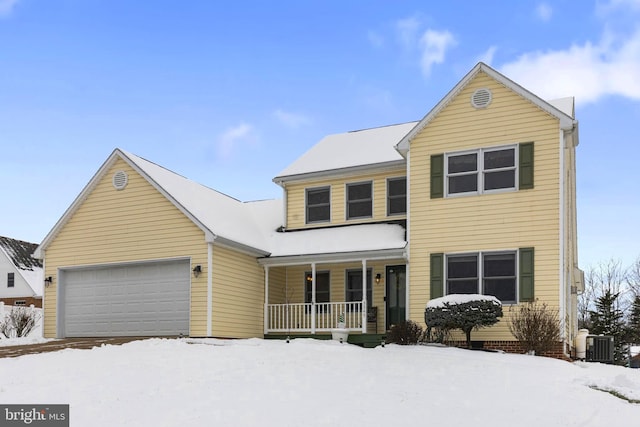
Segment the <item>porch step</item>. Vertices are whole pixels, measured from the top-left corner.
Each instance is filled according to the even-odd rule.
[[[350,334],[348,337],[348,343],[360,346],[366,348],[374,348],[380,345],[386,337],[384,334]],[[274,339],[285,340],[288,336],[290,339],[301,338],[310,338],[322,340],[328,340],[332,339],[331,334],[321,333],[323,334],[292,334],[288,335],[274,334],[268,334],[264,336],[264,339]]]

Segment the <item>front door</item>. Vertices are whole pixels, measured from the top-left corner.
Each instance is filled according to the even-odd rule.
[[[397,324],[407,319],[406,318],[406,265],[397,265],[395,266],[387,266],[386,271],[386,327],[387,331],[393,324]]]

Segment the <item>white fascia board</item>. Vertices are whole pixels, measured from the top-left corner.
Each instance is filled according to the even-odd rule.
[[[256,257],[262,257],[269,256],[270,252],[239,243],[235,241],[217,235],[215,238],[215,241],[211,241],[217,245],[232,249],[242,253]]]
[[[370,164],[337,169],[326,170],[301,174],[275,177],[272,181],[284,188],[285,184],[294,181],[301,181],[320,178],[335,178],[346,177],[359,174],[370,171],[383,172],[387,170],[391,170],[406,164],[406,160],[401,159],[387,162]]]
[[[390,249],[371,251],[367,251],[336,253],[312,254],[259,258],[258,262],[260,265],[273,267],[298,265],[315,263],[316,264],[343,263],[360,261],[364,259],[368,260],[407,259],[406,248]]]

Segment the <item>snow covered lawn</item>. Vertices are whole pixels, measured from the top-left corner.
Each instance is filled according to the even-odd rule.
[[[65,350],[59,352],[0,359],[0,403],[70,403],[71,426],[387,426],[395,425],[474,426],[569,426],[635,425],[640,419],[640,407],[589,386],[615,390],[633,399],[640,399],[640,370],[593,364],[564,362],[540,357],[480,352],[438,347],[419,346],[403,347],[391,345],[370,350],[336,342],[299,339],[291,342],[260,340],[192,340],[149,339],[118,346],[105,346],[91,350]]]

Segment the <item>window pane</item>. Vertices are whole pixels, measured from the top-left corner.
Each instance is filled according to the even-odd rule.
[[[471,175],[466,175],[450,177],[448,179],[448,191],[450,194],[470,192],[474,192],[477,191],[477,174],[469,174]]]
[[[348,196],[348,201],[360,200],[367,199],[371,199],[371,183],[366,183],[362,184],[349,185],[347,186]]]
[[[484,153],[484,166],[485,170],[490,169],[510,167],[515,167],[515,148],[502,150],[490,151]]]
[[[478,273],[477,255],[469,255],[467,256],[451,256],[447,258],[447,279],[468,278],[477,278]]]
[[[325,206],[309,207],[307,215],[307,222],[311,222],[328,221],[330,220],[330,206],[326,205]]]
[[[477,279],[475,280],[463,280],[447,281],[447,294],[473,294],[478,293],[478,283]]]
[[[506,254],[490,254],[484,256],[484,277],[501,277],[499,276],[516,277],[515,253],[508,253]]]
[[[502,303],[516,302],[516,280],[514,276],[513,278],[497,279],[484,279],[484,285],[483,294],[488,295],[492,295],[498,298]]]
[[[406,213],[406,197],[395,197],[397,198],[389,199],[389,214],[399,214]]]
[[[516,257],[515,253],[505,253],[503,254],[488,254],[483,257],[483,294],[495,296],[503,302],[516,302]]]
[[[320,189],[310,190],[307,191],[307,205],[313,205],[326,203],[330,203],[330,193],[329,188]]]
[[[448,156],[448,173],[451,174],[455,173],[477,171],[477,153],[476,153],[462,155],[452,156]]]
[[[330,295],[329,291],[330,287],[329,272],[316,272],[316,303],[323,303],[330,302]],[[305,272],[305,303],[312,303],[312,282],[306,278],[311,278],[311,272]]]
[[[372,215],[372,210],[371,201],[365,201],[361,202],[350,202],[348,206],[348,218],[369,217]]]
[[[357,302],[362,301],[362,271],[354,270],[352,271],[347,271],[346,298],[346,302]],[[367,303],[368,307],[372,307],[372,299],[371,270],[367,269]]]
[[[515,188],[515,170],[505,170],[507,171],[502,171],[486,173],[484,175],[484,189],[489,190],[505,188]]]
[[[395,196],[406,195],[406,178],[402,178],[398,179],[392,179],[388,180],[388,196]]]

